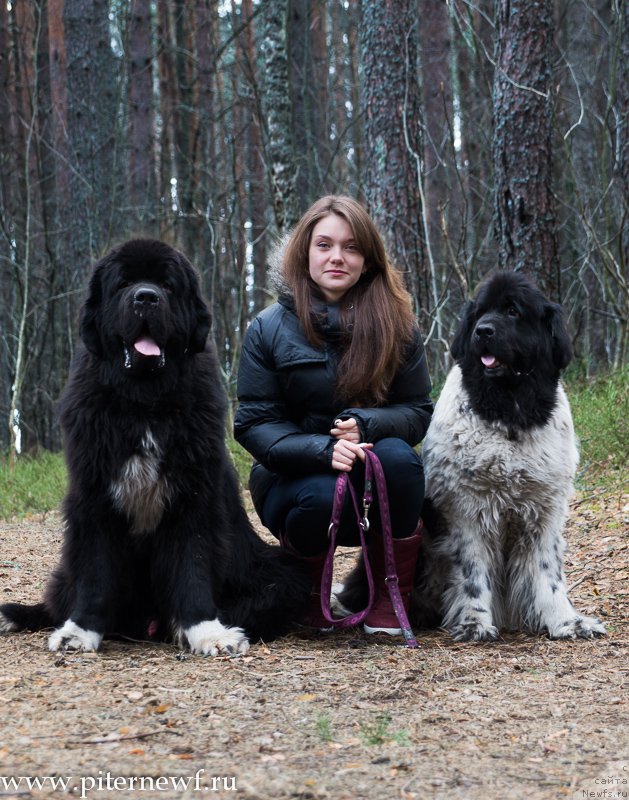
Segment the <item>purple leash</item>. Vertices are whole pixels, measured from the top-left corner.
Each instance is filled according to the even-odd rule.
[[[353,626],[363,621],[373,605],[375,593],[372,571],[369,562],[365,536],[369,529],[368,511],[373,501],[373,486],[375,486],[379,503],[385,562],[385,580],[396,615],[408,648],[417,648],[418,644],[410,626],[399,588],[393,548],[393,539],[388,498],[384,473],[380,461],[372,451],[365,449],[365,480],[362,513],[359,506],[355,491],[347,473],[340,473],[336,483],[331,520],[328,532],[330,544],[321,579],[321,610],[326,620],[334,626],[344,628]],[[331,616],[330,603],[334,553],[336,548],[336,539],[346,492],[349,490],[357,519],[369,590],[368,605],[361,611],[336,620]]]

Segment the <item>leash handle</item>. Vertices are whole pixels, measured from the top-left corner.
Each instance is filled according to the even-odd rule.
[[[375,596],[375,590],[372,572],[369,562],[365,534],[369,527],[368,514],[368,506],[363,498],[364,513],[362,514],[357,500],[356,493],[347,473],[341,473],[337,479],[335,488],[332,515],[328,533],[330,543],[323,570],[321,581],[321,610],[324,617],[331,625],[342,628],[353,627],[364,620],[372,607]],[[336,539],[345,497],[349,490],[356,515],[362,551],[365,562],[369,593],[367,606],[363,610],[339,619],[332,617],[330,602],[334,555],[336,547]]]
[[[396,616],[408,647],[417,648],[418,644],[410,626],[399,588],[393,545],[393,539],[389,504],[384,473],[379,459],[372,451],[365,449],[365,480],[363,498],[363,512],[362,516],[354,488],[347,473],[341,473],[336,481],[331,521],[328,531],[330,543],[321,579],[321,608],[324,618],[333,626],[343,628],[354,626],[365,619],[373,604],[375,593],[372,570],[369,561],[365,535],[369,528],[368,511],[373,501],[373,489],[375,485],[379,504],[385,562],[385,581]],[[334,554],[336,547],[336,539],[346,493],[349,489],[350,494],[358,522],[360,538],[369,589],[369,599],[365,609],[340,619],[333,619],[330,608],[330,600]]]

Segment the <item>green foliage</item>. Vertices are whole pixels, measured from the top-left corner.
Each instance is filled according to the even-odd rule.
[[[390,731],[391,717],[388,713],[379,713],[372,722],[360,724],[360,735],[365,744],[373,746],[382,745],[394,740],[398,745],[407,745],[409,738],[408,732],[404,730],[396,732]]]
[[[7,458],[0,458],[0,520],[15,517],[22,517],[31,513],[39,513],[57,509],[65,492],[67,483],[67,473],[62,454],[43,451],[35,456],[22,456],[18,458],[13,472],[10,472]]]
[[[612,478],[618,477],[617,473],[627,472],[628,466],[629,442],[629,367],[602,376],[587,382],[581,379],[568,380],[567,388],[573,414],[576,432],[580,442],[581,459],[580,474],[586,474],[588,479],[598,480],[613,471]]]
[[[330,719],[327,715],[322,715],[317,718],[316,723],[316,727],[319,737],[325,742],[329,742],[333,741],[333,737],[331,731],[331,724]]]
[[[253,460],[250,454],[229,435],[227,438],[227,445],[238,474],[242,486],[247,487],[249,479],[249,474]]]

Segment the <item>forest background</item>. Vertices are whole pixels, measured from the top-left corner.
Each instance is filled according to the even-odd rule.
[[[60,448],[55,408],[77,340],[78,313],[91,265],[112,246],[134,235],[163,238],[183,250],[199,270],[214,319],[213,332],[227,389],[233,398],[240,342],[248,321],[273,298],[266,279],[270,252],[313,200],[325,193],[349,193],[363,200],[384,235],[392,260],[405,274],[425,338],[431,369],[437,381],[448,367],[448,343],[462,305],[482,277],[498,267],[528,271],[552,298],[564,304],[581,375],[626,368],[629,345],[629,8],[627,0],[377,0],[232,0],[1,0],[0,17],[0,453]]]

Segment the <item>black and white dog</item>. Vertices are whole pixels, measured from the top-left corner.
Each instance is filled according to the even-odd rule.
[[[468,303],[452,343],[451,352],[455,362],[438,400],[422,450],[426,477],[427,529],[412,602],[418,625],[442,625],[458,640],[494,640],[502,628],[546,633],[552,638],[589,638],[606,633],[600,621],[577,613],[569,600],[563,570],[564,541],[563,533],[578,460],[578,451],[569,404],[559,376],[572,357],[572,349],[559,306],[548,301],[524,275],[500,272],[482,285],[475,298]]]
[[[60,406],[70,487],[64,504],[66,526],[61,560],[49,582],[43,602],[35,606],[0,605],[0,632],[55,627],[49,641],[50,649],[98,650],[104,635],[117,634],[141,638],[175,638],[198,654],[245,653],[251,639],[270,639],[288,630],[306,603],[310,588],[309,580],[286,553],[263,542],[252,529],[241,503],[237,478],[225,445],[226,402],[215,352],[207,340],[211,320],[193,267],[181,253],[157,240],[133,240],[110,252],[95,266],[81,318],[82,349],[78,353]]]

